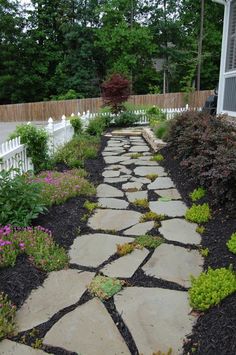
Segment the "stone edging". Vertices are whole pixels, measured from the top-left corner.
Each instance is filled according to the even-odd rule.
[[[153,132],[150,128],[146,127],[147,128],[143,128],[142,133],[143,138],[147,141],[154,151],[155,152],[159,151],[162,148],[166,145],[166,143],[160,139],[156,138]]]

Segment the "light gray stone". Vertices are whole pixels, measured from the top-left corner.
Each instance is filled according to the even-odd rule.
[[[108,156],[116,156],[122,153],[123,152],[103,152],[102,155],[103,157]]]
[[[187,221],[183,219],[173,218],[175,219],[165,220],[167,221],[162,221],[162,225],[159,229],[160,233],[164,236],[164,238],[171,241],[175,241],[180,242],[186,244],[200,244],[201,240],[200,236],[196,231],[197,224],[187,222]]]
[[[190,287],[190,275],[198,277],[202,270],[203,260],[198,251],[194,250],[189,251],[185,248],[168,244],[162,244],[155,250],[152,256],[146,264],[142,268],[146,275],[152,276],[168,281],[174,282],[181,285],[185,287]]]
[[[147,199],[148,197],[148,192],[146,191],[138,191],[136,192],[126,192],[127,200],[128,198],[129,202],[133,202],[137,199]]]
[[[126,209],[128,206],[129,205],[127,201],[121,199],[113,198],[100,198],[98,201],[99,206],[103,208],[120,209]]]
[[[172,355],[179,355],[183,353],[182,347],[185,336],[190,333],[195,322],[195,318],[190,315],[191,310],[189,305],[187,292],[176,291],[172,290],[156,288],[130,287],[125,289],[114,297],[116,308],[130,331],[137,346],[139,354],[150,355],[159,351],[166,354],[171,347],[172,349]]]
[[[121,153],[125,151],[122,147],[118,148],[120,147],[106,147],[104,150],[104,152],[120,152]]]
[[[129,159],[129,157],[123,156],[107,156],[109,157],[104,157],[105,163],[108,164],[115,164],[121,162],[122,162]]]
[[[135,212],[136,211],[122,210],[108,210],[110,209],[102,210],[98,209],[93,216],[89,218],[88,224],[92,229],[97,230],[111,230],[120,231],[124,229],[126,229],[138,223],[141,216],[141,213]]]
[[[108,178],[115,177],[119,177],[120,175],[120,171],[116,170],[107,170],[109,171],[104,171],[102,174],[103,177]]]
[[[101,198],[108,197],[123,197],[124,193],[120,190],[112,186],[105,184],[100,184],[97,188],[97,197],[103,197]]]
[[[167,201],[165,202],[161,201],[151,201],[149,205],[151,211],[152,211],[158,214],[162,214],[167,216],[170,217],[180,217],[184,216],[187,210],[187,207],[184,202],[180,201]]]
[[[148,189],[150,190],[163,189],[167,189],[175,187],[173,181],[168,177],[158,177],[156,180],[149,185],[148,184]]]
[[[159,164],[157,162],[153,161],[144,161],[142,160],[138,159],[134,161],[134,164],[137,166],[159,166]]]
[[[94,276],[94,273],[86,272],[79,272],[76,270],[60,270],[62,271],[51,272],[41,287],[35,290],[33,290],[21,308],[16,312],[16,323],[18,331],[20,332],[34,327],[49,320],[52,316],[60,310],[77,302],[85,291],[87,286],[91,281]]]
[[[179,194],[178,190],[173,188],[173,189],[156,190],[155,189],[155,193],[164,198],[169,198],[175,200],[181,199],[181,195]]]
[[[148,222],[140,223],[130,228],[123,233],[125,235],[130,235],[139,236],[144,235],[150,231],[150,230],[154,228],[154,221],[150,221]]]
[[[49,330],[44,339],[44,344],[62,348],[85,355],[104,355],[110,353],[118,355],[130,355],[128,348],[113,321],[102,302],[96,298],[94,298],[63,317]]]
[[[135,273],[139,266],[147,256],[150,252],[146,249],[144,248],[142,249],[136,249],[131,253],[121,257],[118,259],[107,265],[101,270],[103,274],[111,277],[128,278],[132,277],[134,273]]]
[[[3,355],[45,355],[49,353],[47,353],[41,350],[32,348],[28,346],[8,340],[4,339],[6,340],[4,340],[0,342],[0,354]]]
[[[132,177],[130,181],[137,182],[143,184],[150,184],[150,180],[144,177],[136,178],[138,177]]]
[[[148,146],[146,145],[147,146],[139,145],[141,146],[137,145],[139,146],[132,146],[129,150],[129,152],[146,152],[150,150]]]
[[[127,156],[128,160],[124,161],[121,161],[120,164],[125,165],[125,166],[134,164],[135,160],[133,159],[129,159]]]
[[[114,165],[109,165],[105,167],[105,170],[118,170],[123,167],[121,166],[123,165],[116,164]]]
[[[143,185],[142,183],[136,182],[129,182],[124,184],[123,183],[122,188],[125,192],[126,191],[130,189],[134,189],[141,190]]]
[[[167,175],[163,168],[159,166],[155,167],[141,167],[141,166],[134,169],[134,174],[140,176],[145,176],[151,174],[157,174],[159,176],[165,176]]]
[[[122,176],[118,178],[106,178],[104,179],[104,183],[119,183],[126,182],[132,177],[130,176]]]
[[[70,249],[69,253],[70,259],[70,263],[90,267],[97,267],[105,261],[111,256],[116,253],[117,248],[116,247],[117,244],[122,244],[127,241],[127,242],[131,242],[135,239],[131,238],[126,238],[114,235],[97,233],[93,234],[83,235],[78,237],[74,240],[73,244]]]

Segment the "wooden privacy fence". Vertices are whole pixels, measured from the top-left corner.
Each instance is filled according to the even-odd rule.
[[[67,100],[42,102],[28,103],[9,105],[0,105],[0,122],[23,121],[46,121],[50,117],[57,120],[63,115],[69,116],[73,113],[89,111],[93,113],[98,112],[102,105],[102,98],[88,98],[90,99]],[[143,106],[155,105],[164,108],[180,108],[185,106],[188,100],[189,107],[202,107],[208,96],[212,94],[211,89],[206,91],[200,91],[189,94],[187,99],[185,93],[174,93],[155,95],[135,95],[130,97],[129,102],[134,105]]]

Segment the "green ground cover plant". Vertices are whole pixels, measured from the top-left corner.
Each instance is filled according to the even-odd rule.
[[[16,226],[26,226],[30,224],[33,219],[37,218],[39,214],[46,211],[45,203],[42,197],[42,189],[40,184],[33,182],[30,185],[28,182],[28,177],[25,175],[21,175],[19,170],[15,169],[11,169],[8,171],[1,171],[0,174],[0,224],[5,225],[10,224]],[[14,172],[17,175],[13,178],[11,177]]]
[[[164,160],[164,156],[161,154],[155,154],[155,155],[151,157],[150,161],[154,161],[159,162]]]
[[[134,206],[146,208],[146,209],[149,208],[149,203],[148,199],[135,199],[132,203]]]
[[[10,226],[0,226],[0,268],[13,267],[19,254],[23,253],[27,254],[34,265],[40,269],[47,272],[64,268],[68,263],[68,257],[65,250],[57,245],[54,242],[50,231],[40,226],[36,227],[13,228]]]
[[[0,293],[0,341],[4,338],[8,336],[10,336],[14,334],[15,327],[15,323],[16,305],[15,307],[4,293]]]
[[[70,168],[75,168],[84,167],[84,163],[86,159],[93,159],[97,157],[97,153],[99,148],[100,141],[98,137],[92,137],[88,135],[84,134],[80,134],[76,136],[69,142],[62,147],[58,149],[53,158],[54,164],[60,163],[64,163]]]
[[[141,153],[132,153],[130,156],[131,159],[137,159],[143,156],[143,154]]]
[[[156,248],[162,244],[164,242],[162,238],[158,236],[155,236],[146,235],[142,236],[139,236],[135,238],[135,242],[134,243],[139,245],[143,247],[152,248]]]
[[[158,174],[149,174],[145,176],[146,178],[152,181],[154,181],[158,178]]]
[[[209,254],[209,249],[207,248],[202,248],[200,249],[200,253],[203,257],[207,257]]]
[[[189,195],[192,201],[195,202],[199,200],[205,196],[206,195],[206,191],[203,187],[200,187],[196,188],[193,192],[192,191]]]
[[[232,234],[229,240],[226,244],[228,248],[232,253],[236,254],[236,232]]]
[[[147,212],[140,217],[140,223],[146,222],[149,221],[156,221],[158,222],[165,219],[167,217],[164,215],[160,215],[154,212],[150,211],[148,212]]]
[[[95,194],[96,190],[94,186],[85,179],[85,174],[84,170],[76,169],[66,171],[62,172],[54,171],[46,171],[42,172],[30,180],[33,184],[36,182],[41,185],[41,196],[44,203],[48,206],[61,204],[70,198],[82,195],[87,196],[91,196]]]
[[[88,287],[89,291],[95,296],[96,296],[103,300],[106,300],[110,298],[121,290],[124,284],[125,284],[124,281],[109,277],[98,275],[93,279]]]
[[[94,202],[89,202],[91,201],[86,200],[84,204],[84,206],[88,211],[90,215],[95,209],[99,207],[99,204]]]
[[[200,234],[203,234],[205,231],[205,227],[203,226],[197,226],[196,228],[196,232]]]
[[[133,250],[134,252],[135,247],[134,243],[126,243],[124,244],[117,244],[117,253],[119,256],[123,256],[128,254],[132,252]]]
[[[191,287],[189,291],[190,304],[195,310],[204,311],[208,310],[209,308],[218,304],[225,298],[236,291],[236,275],[234,271],[230,269],[222,268],[216,269],[214,270],[209,267],[208,271],[201,273],[199,277],[192,277],[191,282]]]
[[[200,223],[208,222],[208,221],[211,217],[211,210],[208,204],[209,203],[205,203],[201,205],[199,205],[193,204],[191,208],[188,209],[185,215],[186,220],[193,222]]]

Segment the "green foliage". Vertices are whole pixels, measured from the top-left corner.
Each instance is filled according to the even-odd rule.
[[[167,141],[168,135],[169,133],[170,121],[164,121],[159,123],[153,127],[154,133],[156,137],[163,140],[163,141]]]
[[[163,243],[163,239],[161,237],[157,236],[143,235],[145,236],[140,236],[135,238],[135,242],[134,243],[144,247],[150,248],[154,248],[154,249],[161,245]]]
[[[58,149],[53,158],[54,163],[62,163],[66,164],[70,168],[75,168],[84,167],[85,159],[93,159],[97,157],[97,153],[99,148],[99,140],[97,137],[93,137],[86,135],[77,135],[72,140],[62,147]]]
[[[164,160],[164,156],[161,154],[156,154],[149,160],[159,162]]]
[[[114,278],[98,275],[92,281],[88,287],[89,291],[95,296],[99,297],[100,299],[105,300],[110,298],[121,290],[124,284],[124,282],[120,280]]]
[[[48,166],[49,157],[48,154],[48,136],[47,132],[43,129],[37,128],[31,124],[24,124],[16,127],[16,129],[10,136],[10,140],[19,136],[22,144],[26,144],[27,148],[27,152],[28,156],[32,158],[32,160],[34,167],[34,171],[38,172]]]
[[[84,204],[84,206],[88,211],[90,215],[95,209],[99,207],[99,204],[97,203],[91,202],[87,200],[86,200]]]
[[[151,126],[152,127],[153,127],[157,124],[166,120],[166,115],[160,108],[156,106],[153,106],[146,111],[146,112],[149,122]]]
[[[209,254],[209,249],[207,248],[202,248],[201,250],[200,248],[200,253],[203,257],[207,257]]]
[[[66,171],[62,172],[52,171],[46,171],[42,172],[31,180],[31,184],[36,182],[40,184],[42,188],[41,197],[44,203],[48,206],[61,204],[70,198],[83,195],[84,196],[90,196],[95,195],[96,191],[95,187],[84,178],[84,170],[73,169]]]
[[[93,136],[101,136],[106,129],[107,126],[106,123],[105,119],[102,117],[97,117],[95,118],[90,120],[87,129],[87,133]]]
[[[172,355],[172,348],[169,348],[168,352],[166,353],[161,351],[155,352],[151,355]]]
[[[75,90],[71,89],[69,90],[64,94],[57,95],[53,95],[51,96],[51,100],[70,100],[77,99],[79,95],[78,94]]]
[[[128,112],[124,111],[126,112],[122,112],[117,116],[115,117],[113,125],[120,127],[126,127],[134,125],[135,123],[139,121],[140,117],[140,115],[135,114],[131,112]]]
[[[138,207],[147,208],[149,208],[149,203],[148,199],[136,199],[136,201],[135,199],[133,203],[132,201],[132,204]]]
[[[190,197],[193,202],[197,201],[204,197],[206,194],[206,190],[204,188],[200,187],[198,188],[196,188],[193,192],[189,194]]]
[[[10,224],[16,226],[25,226],[29,225],[32,220],[38,217],[38,215],[46,210],[44,202],[42,198],[42,192],[40,184],[36,183],[29,184],[27,176],[23,175],[20,175],[19,171],[15,169],[10,169],[8,172],[4,170],[0,172],[0,178],[1,182],[0,187],[0,224],[5,225]],[[13,179],[11,176],[12,172],[17,174]]]
[[[83,125],[80,117],[78,116],[74,116],[70,118],[70,122],[72,126],[74,129],[74,134],[77,135],[82,133],[82,131]]]
[[[6,295],[2,293],[0,293],[0,341],[4,338],[8,336],[12,336],[14,334],[15,326],[15,320],[16,308],[10,301]]]
[[[193,222],[200,223],[208,222],[208,221],[211,217],[211,211],[209,206],[208,203],[203,203],[205,204],[199,205],[193,204],[193,206],[187,210],[186,214],[185,215],[186,220]]]
[[[143,156],[143,154],[141,153],[132,153],[130,156],[131,159],[137,159]]]
[[[154,213],[156,212],[149,211],[142,215],[140,219],[140,223],[146,222],[149,221],[158,221],[158,222],[165,219],[166,217],[165,215],[161,215]]]
[[[230,238],[228,242],[226,244],[228,248],[232,253],[236,254],[236,233],[233,233]]]
[[[200,234],[203,234],[205,231],[205,227],[203,226],[197,226],[196,228],[196,232]]]
[[[146,178],[152,181],[154,181],[158,178],[158,174],[149,174],[145,176]]]
[[[192,277],[190,291],[189,289],[190,305],[195,309],[201,311],[205,311],[211,307],[220,303],[220,301],[236,291],[236,277],[235,272],[230,269],[222,268],[217,269],[213,270],[214,269],[209,268],[207,272],[201,273],[199,277],[196,278]]]
[[[135,250],[135,245],[132,243],[126,243],[124,244],[117,244],[117,253],[119,256],[123,256],[130,253]]]

